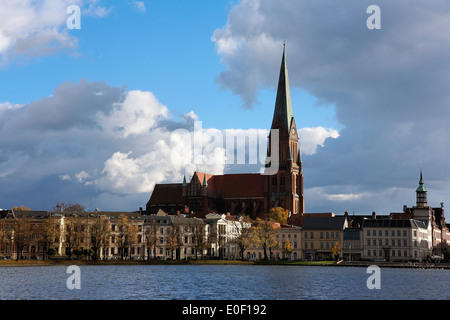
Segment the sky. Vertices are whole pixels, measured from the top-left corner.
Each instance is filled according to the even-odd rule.
[[[59,202],[80,203],[88,210],[133,211],[145,206],[156,183],[180,182],[196,170],[213,174],[260,171],[256,164],[238,165],[229,160],[223,149],[215,145],[202,155],[204,161],[174,161],[174,152],[185,150],[186,144],[176,132],[196,134],[199,122],[203,141],[231,132],[235,134],[251,135],[270,128],[276,96],[276,89],[284,42],[286,46],[287,63],[294,115],[299,133],[303,165],[306,212],[325,212],[362,214],[400,212],[404,205],[414,206],[421,162],[430,206],[448,203],[450,188],[449,76],[450,68],[450,4],[446,1],[400,0],[396,1],[334,0],[311,1],[301,0],[182,1],[42,0],[2,0],[0,7],[0,209],[23,205],[34,210],[50,210]],[[81,9],[79,17],[67,9],[74,5]],[[79,29],[70,27],[75,20],[80,22]],[[377,4],[379,13],[367,9]],[[380,28],[369,27],[377,22]]]

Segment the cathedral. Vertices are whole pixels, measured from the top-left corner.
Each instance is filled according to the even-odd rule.
[[[303,190],[303,178],[300,145],[292,107],[286,61],[285,47],[283,52],[274,111],[270,133],[267,153],[266,170],[275,166],[278,170],[264,174],[257,173],[212,175],[196,171],[188,182],[185,176],[182,183],[164,184],[156,184],[146,207],[146,214],[152,214],[161,209],[170,214],[183,213],[202,215],[212,212],[221,213],[229,213],[233,215],[244,214],[248,215],[253,219],[268,212],[272,207],[281,207],[288,210],[291,215],[304,214],[305,208]],[[272,163],[274,159],[278,160],[276,164]],[[274,145],[278,147],[271,150]]]

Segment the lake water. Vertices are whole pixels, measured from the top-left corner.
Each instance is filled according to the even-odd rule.
[[[368,289],[366,282],[371,275],[366,268],[356,267],[267,266],[207,265],[177,265],[157,266],[148,265],[144,266],[80,266],[80,289],[68,289],[67,280],[72,274],[66,273],[68,267],[0,267],[0,300],[70,300],[74,299],[89,300],[248,300],[309,300],[313,299],[340,300],[352,299],[360,300],[439,299],[450,300],[450,270],[426,269],[404,269],[380,268],[380,289]]]

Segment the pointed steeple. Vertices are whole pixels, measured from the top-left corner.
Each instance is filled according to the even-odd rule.
[[[300,148],[298,148],[298,157],[297,164],[299,167],[302,162],[301,157],[301,155]]]
[[[416,203],[417,207],[426,207],[428,206],[427,201],[427,190],[424,186],[422,174],[422,163],[420,166],[420,175],[419,186],[416,190]]]
[[[183,182],[182,186],[185,187],[187,186],[186,177],[184,176]]]
[[[271,128],[274,129],[276,122],[280,120],[289,135],[290,131],[293,117],[293,112],[292,107],[287,68],[286,59],[285,46],[284,46],[281,66],[278,85],[277,94],[274,113],[273,120]]]
[[[203,182],[202,186],[203,184],[203,187],[207,187],[206,173],[204,176]]]
[[[422,175],[422,164],[420,164],[420,175],[419,186],[416,190],[416,192],[427,192],[426,187],[425,189]]]

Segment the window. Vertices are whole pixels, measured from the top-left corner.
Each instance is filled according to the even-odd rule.
[[[284,193],[286,191],[285,188],[285,177],[286,176],[282,175],[280,177],[280,193]]]
[[[326,237],[328,240],[329,236],[329,232],[326,232]]]
[[[320,237],[322,240],[323,236],[323,232],[320,232]]]
[[[381,237],[382,235],[382,230],[378,230],[378,236]]]
[[[397,230],[397,236],[401,236],[401,231],[399,230]]]
[[[306,231],[304,234],[305,239],[309,238],[308,237],[308,233]]]
[[[272,177],[272,193],[276,193],[278,192],[277,185],[277,177],[276,175]]]
[[[367,230],[366,234],[368,235],[366,236],[370,236],[370,230]]]
[[[388,234],[388,230],[385,230],[385,235],[387,238]]]
[[[308,249],[308,244],[309,243],[305,242],[305,249]]]
[[[391,236],[395,236],[395,230],[391,230]]]
[[[313,232],[310,232],[310,238],[313,239],[314,237],[314,236]]]
[[[403,230],[403,236],[406,237],[407,235],[407,231],[405,230]]]

